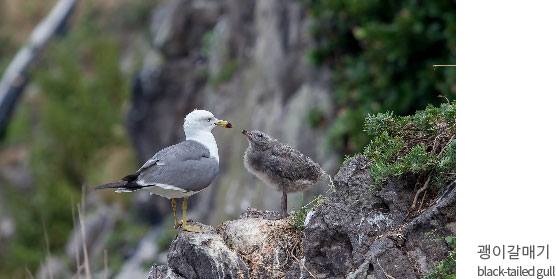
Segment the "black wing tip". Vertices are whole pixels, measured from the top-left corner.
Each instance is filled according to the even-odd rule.
[[[93,189],[97,190],[109,188],[117,188],[124,187],[126,183],[127,182],[113,182],[115,183],[110,183],[97,186]]]

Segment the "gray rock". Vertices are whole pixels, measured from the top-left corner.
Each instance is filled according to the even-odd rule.
[[[196,224],[202,227],[203,233],[197,233],[180,231],[172,243],[168,255],[168,268],[175,274],[187,278],[248,278],[248,268],[235,251],[227,247],[223,239],[212,227],[198,223]],[[154,270],[151,269],[151,275]],[[156,268],[156,272],[160,271]]]
[[[371,192],[369,187],[370,179],[368,169],[370,163],[367,157],[359,156],[347,160],[334,179],[335,190],[308,219],[303,238],[305,266],[317,277],[328,278],[365,278],[369,276],[380,278],[391,276],[395,278],[418,278],[429,271],[437,262],[446,256],[448,248],[444,241],[438,241],[431,234],[442,237],[452,234],[450,227],[455,220],[455,189],[434,205],[412,220],[407,220],[406,216],[413,198],[415,181],[413,177],[407,176],[391,180],[381,189]],[[309,274],[301,272],[301,278],[312,278]]]
[[[186,56],[193,50],[198,49],[201,44],[204,35],[213,28],[216,23],[221,12],[221,2],[210,0],[172,0],[162,2],[156,9],[153,14],[151,22],[152,44],[169,58],[173,58]]]
[[[251,208],[242,214],[241,219],[225,222],[216,229],[202,224],[203,233],[180,232],[172,242],[168,256],[168,264],[160,266],[154,265],[150,271],[149,278],[155,279],[170,278],[286,278],[290,274],[295,274],[299,267],[297,259],[301,254],[301,235],[291,228],[290,219],[268,220],[264,218],[276,216],[277,212],[261,211]]]
[[[156,265],[156,264],[151,267],[149,274],[148,279],[183,279],[185,278],[175,273],[166,265]]]

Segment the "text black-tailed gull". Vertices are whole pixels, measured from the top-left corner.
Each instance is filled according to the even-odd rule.
[[[258,131],[250,131],[243,130],[242,133],[245,134],[249,142],[249,146],[244,155],[244,164],[248,171],[254,174],[260,179],[272,186],[278,191],[283,192],[281,203],[282,217],[287,217],[287,193],[302,191],[315,184],[319,181],[324,178],[325,174],[321,167],[299,151],[286,144],[279,142],[262,132]]]
[[[171,199],[176,228],[181,226],[184,230],[200,232],[199,226],[186,226],[187,197],[197,193],[211,184],[217,176],[219,168],[219,160],[217,144],[211,130],[217,126],[232,128],[231,123],[216,118],[211,112],[204,110],[194,110],[184,118],[184,129],[186,140],[177,144],[162,149],[146,162],[138,171],[123,178],[122,181],[98,186],[94,189],[117,188],[118,193],[144,190]],[[183,198],[183,221],[177,222],[175,198]]]

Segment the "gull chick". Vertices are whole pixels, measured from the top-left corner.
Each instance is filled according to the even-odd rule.
[[[116,193],[140,191],[147,191],[171,199],[175,222],[175,228],[181,228],[187,231],[201,232],[199,227],[186,225],[187,198],[199,192],[211,184],[217,176],[219,168],[219,159],[216,141],[211,131],[217,126],[231,128],[231,123],[217,118],[210,112],[205,110],[194,110],[185,117],[183,126],[186,140],[182,142],[165,148],[159,151],[134,173],[126,176],[121,181],[98,186],[94,189],[117,188]],[[175,198],[183,198],[183,221],[177,222]]]
[[[299,151],[286,144],[279,142],[261,131],[249,131],[243,130],[242,133],[248,138],[249,146],[244,155],[244,164],[247,170],[283,194],[281,204],[282,217],[287,217],[287,193],[302,191],[315,184],[325,177],[325,173],[319,165],[303,154]]]

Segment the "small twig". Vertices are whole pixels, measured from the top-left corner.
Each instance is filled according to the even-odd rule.
[[[47,257],[46,264],[50,279],[53,279],[53,275],[49,260],[51,257],[49,240],[48,235],[44,221],[45,220],[42,220],[42,224],[44,235],[45,240]]]
[[[414,209],[416,205],[417,201],[418,198],[421,193],[422,192],[427,189],[429,183],[431,178],[431,175],[430,172],[423,186],[419,189],[418,189],[416,194],[413,200],[412,204],[411,209]],[[444,146],[441,150],[439,154],[438,153],[437,158],[440,158],[442,154],[443,154],[450,142],[454,139],[455,135],[452,135],[452,136]],[[435,148],[436,147],[433,147],[433,153]],[[419,209],[420,210],[423,200]],[[423,199],[424,201],[424,196]]]
[[[418,197],[419,197],[420,193],[426,189],[427,188],[431,178],[431,175],[429,174],[423,186],[419,189],[418,189],[416,194],[413,200],[413,202],[411,208],[412,209],[414,209],[416,205]]]
[[[378,260],[378,258],[376,259],[377,263],[383,272],[386,277],[390,279],[396,279],[396,278],[387,273],[380,264]]]
[[[76,268],[77,278],[80,279],[81,279],[81,273],[82,269],[79,252],[78,245],[73,246],[75,247],[76,265],[77,265]],[[72,214],[72,218],[73,226],[75,229],[76,225],[75,209],[74,205],[73,196],[71,196]]]
[[[433,65],[434,70],[436,70],[436,67],[456,67],[456,65]]]
[[[26,277],[32,279],[34,279],[34,276],[33,275],[27,266],[25,268]]]
[[[76,265],[77,271],[76,271],[78,279],[81,279],[81,264],[79,254],[78,246],[76,244],[75,246],[75,251],[76,261]],[[73,196],[71,196],[71,200],[72,216],[73,227],[75,228],[76,227],[75,210],[74,205]]]
[[[427,193],[427,190],[425,190],[425,193],[424,193],[422,198],[418,209],[417,212],[420,212],[425,198]]]
[[[443,134],[438,134],[436,137],[435,135],[434,142],[432,149],[432,152],[435,153],[436,153],[436,149],[438,148],[437,143],[438,145],[438,141],[439,137]]]
[[[450,104],[450,102],[448,98],[446,96],[442,95],[438,95],[437,97],[446,99],[447,103]]]
[[[297,261],[299,265],[303,267],[314,279],[317,279],[314,274],[310,272],[308,268],[302,263],[301,262],[297,257],[294,257],[296,256],[292,254],[292,255],[296,261]]]

